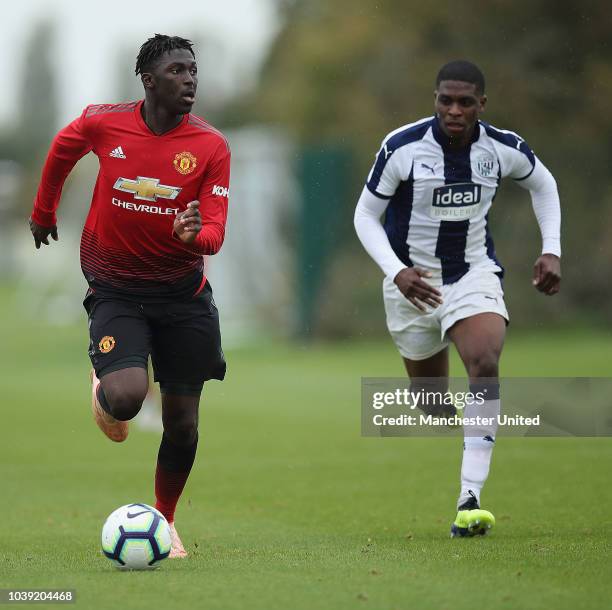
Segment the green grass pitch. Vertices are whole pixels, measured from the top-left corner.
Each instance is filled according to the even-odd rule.
[[[360,376],[402,376],[402,367],[390,341],[375,343],[319,344],[311,347],[269,345],[228,352],[229,374],[225,383],[208,383],[203,398],[200,451],[177,514],[177,525],[191,557],[184,561],[166,561],[158,572],[121,574],[101,555],[99,537],[104,518],[118,506],[131,502],[153,502],[152,477],[159,437],[154,433],[135,430],[124,445],[112,445],[98,430],[90,417],[86,326],[49,328],[18,317],[6,292],[0,308],[2,327],[0,482],[3,511],[0,523],[0,588],[76,588],[78,608],[163,608],[338,610],[353,608],[388,610],[410,608],[444,610],[491,608],[608,608],[612,594],[610,562],[612,528],[611,439],[534,439],[500,438],[482,503],[498,517],[491,537],[456,541],[448,538],[457,493],[461,450],[459,439],[360,438]],[[611,336],[595,332],[564,331],[525,335],[510,331],[502,363],[504,375],[610,375]]]

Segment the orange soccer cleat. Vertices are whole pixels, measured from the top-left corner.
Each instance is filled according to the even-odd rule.
[[[184,558],[188,555],[177,532],[173,522],[169,524],[171,539],[171,550],[168,558]]]

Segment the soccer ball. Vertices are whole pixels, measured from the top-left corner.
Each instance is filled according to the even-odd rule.
[[[120,507],[109,515],[102,529],[102,550],[105,556],[114,562],[118,568],[130,570],[143,570],[156,568],[160,561],[168,557],[171,547],[171,540],[168,522],[162,514],[154,508],[145,504],[136,503]]]

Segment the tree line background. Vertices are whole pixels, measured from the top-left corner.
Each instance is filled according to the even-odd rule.
[[[540,237],[527,193],[506,180],[494,204],[490,219],[498,256],[506,267],[505,291],[514,325],[526,327],[550,323],[603,325],[612,321],[610,270],[612,266],[612,188],[609,175],[612,164],[612,48],[612,13],[607,2],[593,0],[584,2],[480,0],[451,4],[406,2],[398,0],[358,3],[341,0],[295,0],[277,2],[283,23],[263,65],[255,87],[228,102],[218,103],[204,95],[197,110],[222,129],[262,123],[285,129],[297,143],[295,163],[299,174],[302,151],[344,150],[347,166],[337,175],[323,176],[325,184],[337,185],[337,192],[329,194],[329,225],[325,229],[333,240],[315,297],[314,336],[356,336],[384,332],[380,291],[381,273],[360,247],[351,225],[354,206],[381,140],[390,130],[433,113],[434,78],[440,66],[451,59],[466,58],[478,64],[486,75],[488,102],[484,120],[521,134],[556,177],[562,200],[562,293],[553,299],[543,297],[531,287],[531,268],[540,251]],[[45,152],[58,126],[52,70],[45,52],[54,35],[53,24],[42,24],[30,42],[22,84],[21,117],[0,136],[0,158],[18,161],[24,176],[14,213],[28,214]],[[297,220],[287,236],[296,243],[307,238],[316,249],[317,235],[302,236]],[[118,72],[131,74],[133,57],[118,56]],[[305,279],[296,271],[296,287]],[[308,214],[309,201],[303,201],[304,214]],[[131,97],[128,86],[119,96]],[[214,44],[208,44],[208,53],[214,55]]]

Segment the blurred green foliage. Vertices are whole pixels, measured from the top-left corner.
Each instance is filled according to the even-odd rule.
[[[506,267],[505,288],[513,325],[531,327],[544,324],[602,325],[612,321],[610,270],[612,266],[612,187],[607,173],[612,162],[612,114],[607,110],[612,91],[612,13],[604,0],[580,2],[473,0],[462,3],[409,3],[398,0],[365,1],[276,0],[283,23],[262,68],[257,88],[220,111],[207,101],[206,112],[221,128],[260,121],[287,129],[304,151],[344,149],[352,160],[349,186],[338,183],[339,193],[329,198],[340,210],[341,223],[336,223],[336,251],[327,256],[327,267],[316,302],[317,316],[312,331],[327,336],[354,336],[385,333],[380,290],[381,273],[359,245],[352,228],[352,211],[374,156],[385,133],[432,113],[435,74],[442,64],[453,58],[467,58],[479,64],[487,77],[488,106],[484,118],[495,125],[521,133],[558,180],[563,206],[563,286],[561,295],[550,300],[534,292],[530,280],[532,265],[539,253],[540,239],[526,192],[510,183],[502,188],[490,216],[498,255]],[[20,93],[19,116],[0,136],[0,158],[20,162],[24,178],[12,211],[22,217],[29,212],[48,145],[58,125],[55,76],[49,51],[57,35],[53,22],[41,22],[32,28],[17,89]],[[120,99],[134,96],[133,57],[117,56],[121,78],[130,79],[129,87],[119,79]],[[296,159],[296,170],[304,159]],[[327,175],[319,182],[329,184]]]
[[[383,136],[393,129],[433,113],[434,78],[440,66],[451,59],[466,58],[480,65],[486,75],[489,104],[483,118],[494,125],[520,133],[557,177],[563,205],[564,285],[561,296],[549,300],[535,293],[530,282],[532,265],[540,251],[540,238],[527,193],[515,186],[505,186],[496,200],[491,219],[498,255],[507,268],[506,293],[515,325],[533,325],[546,321],[603,323],[612,319],[612,310],[604,304],[612,297],[612,285],[607,280],[612,262],[612,244],[607,235],[612,226],[612,191],[608,175],[612,159],[612,116],[607,107],[612,91],[612,14],[606,1],[561,3],[550,0],[517,1],[479,0],[460,3],[419,3],[388,0],[355,3],[348,0],[296,0],[278,3],[285,22],[263,67],[259,89],[249,104],[252,117],[286,127],[304,146],[346,146],[353,152],[355,168],[353,187],[343,203],[346,226],[352,225],[352,209]],[[318,324],[319,332],[339,334],[366,333],[383,328],[378,272],[353,235],[339,234],[339,249],[330,261]]]

